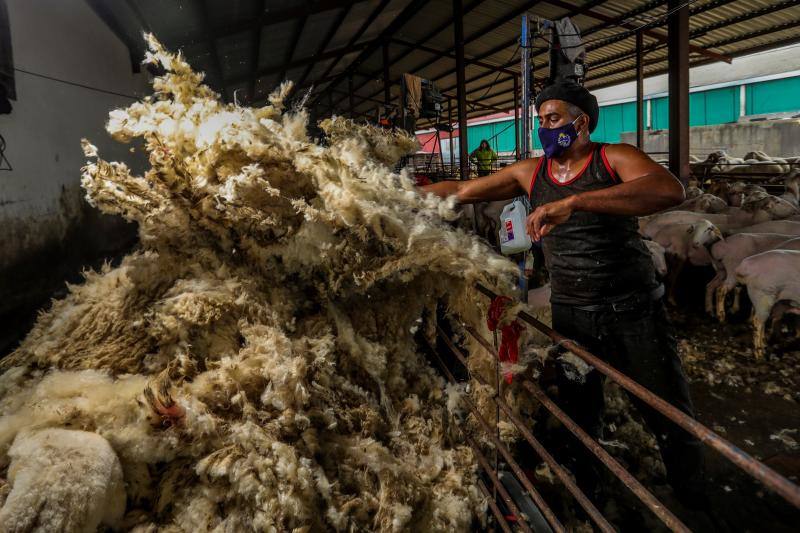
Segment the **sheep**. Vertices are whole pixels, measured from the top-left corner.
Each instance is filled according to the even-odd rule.
[[[639,231],[644,237],[652,239],[657,232],[664,227],[675,224],[689,224],[704,221],[708,221],[724,233],[735,227],[739,227],[730,215],[723,213],[716,214],[708,213],[697,213],[689,211],[667,211],[650,216],[639,217]]]
[[[708,252],[708,246],[721,239],[722,235],[718,228],[706,220],[700,220],[692,223],[672,224],[661,228],[653,234],[652,240],[661,245],[665,251],[673,260],[667,281],[667,298],[670,303],[675,304],[675,292],[678,279],[686,262],[698,266],[706,265],[711,263],[711,258]]]
[[[772,221],[762,222],[757,224],[730,229],[729,234],[746,233],[776,233],[795,236],[800,236],[800,222],[788,220],[770,220]]]
[[[784,176],[773,179],[772,182],[783,181],[785,189],[784,193],[779,197],[796,208],[800,208],[800,169],[796,168]]]
[[[664,212],[675,211],[689,211],[701,213],[721,213],[728,207],[726,202],[717,196],[710,194],[701,193],[701,194],[685,201],[676,207],[670,208]]]
[[[8,453],[11,460],[8,481],[12,487],[0,512],[0,531],[62,531],[94,533],[101,525],[119,529],[126,502],[126,497],[120,461],[106,439],[95,433],[83,431],[51,428],[21,432],[16,438]]]
[[[644,240],[644,243],[647,247],[650,253],[657,275],[662,278],[666,275],[668,270],[665,257],[666,251],[662,245],[657,242],[650,240]]]
[[[771,317],[774,323],[780,318],[779,314],[788,313],[800,314],[800,251],[788,250],[771,250],[745,258],[734,271],[737,282],[746,286],[753,308],[751,319],[754,330],[754,354],[757,359],[763,358],[766,350],[765,326]],[[772,312],[777,309],[777,315]],[[777,303],[783,304],[778,308]]]
[[[716,302],[716,316],[720,322],[725,322],[725,299],[729,291],[733,290],[736,286],[735,269],[744,258],[769,250],[791,238],[791,236],[779,234],[764,234],[740,233],[714,243],[710,248],[712,263],[716,271],[716,276],[706,285],[705,302],[705,309],[709,314],[714,315],[714,302]]]

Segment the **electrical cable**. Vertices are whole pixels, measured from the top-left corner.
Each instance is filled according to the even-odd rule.
[[[498,71],[497,75],[491,84],[477,100],[483,99],[496,84],[502,72]],[[512,53],[511,56],[504,64],[510,63],[514,58],[520,49],[520,45],[518,42],[517,46]],[[469,103],[470,108],[469,110],[470,112],[475,110],[475,104]]]
[[[626,34],[634,34],[639,31],[656,25],[661,21],[676,12],[697,2],[699,0],[687,0],[686,2],[658,16],[653,16],[644,14],[640,14],[636,17],[649,17],[651,20],[642,24],[637,27],[629,29],[624,29],[613,34],[600,37],[584,42],[579,45],[569,46],[562,46],[562,49],[576,48],[582,46],[586,46],[590,44],[607,40]],[[542,34],[534,36],[543,40],[549,44],[552,44],[550,40]],[[570,33],[566,34],[560,34],[561,37],[574,36],[580,37],[581,33]],[[615,23],[610,26],[618,26],[622,28],[619,23]],[[527,48],[534,48],[532,42]],[[607,29],[603,27],[600,31]]]
[[[1,133],[0,135],[0,170],[12,171],[13,168],[10,162],[5,155],[6,142]],[[7,166],[3,166],[4,162]]]
[[[88,85],[70,81],[51,76],[30,71],[15,67],[14,70],[19,72],[49,80],[98,92],[122,97],[134,100],[139,100],[140,97],[117,92],[99,88]]]
[[[662,15],[649,22],[642,24],[639,26],[610,35],[600,37],[584,42],[580,45],[562,47],[562,49],[572,48],[576,48],[580,46],[587,46],[593,43],[605,41],[624,35],[632,35],[639,31],[643,30],[656,25],[663,20],[667,18],[677,11],[697,2],[699,0],[687,0],[686,2],[666,12]],[[613,26],[621,26],[618,22],[617,24],[613,24]]]

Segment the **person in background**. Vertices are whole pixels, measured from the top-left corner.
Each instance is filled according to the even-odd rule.
[[[479,147],[472,152],[469,157],[470,161],[476,164],[478,171],[478,177],[488,176],[491,172],[493,163],[497,161],[497,155],[491,148],[487,140],[484,139],[480,141]]]

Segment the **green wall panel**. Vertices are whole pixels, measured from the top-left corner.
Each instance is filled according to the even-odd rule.
[[[762,82],[746,85],[746,113],[750,115],[767,113],[800,111],[800,76]],[[739,112],[739,85],[711,90],[690,93],[690,126],[712,125],[737,121]],[[635,101],[629,103],[601,106],[597,129],[592,135],[592,139],[599,142],[619,142],[621,133],[635,131],[636,125]],[[513,120],[469,126],[469,148],[470,152],[477,147],[481,139],[488,139],[493,149],[498,152],[512,152],[515,147]],[[651,130],[666,130],[669,126],[669,97],[651,98]],[[531,133],[535,150],[541,148],[537,133],[538,125],[535,121]]]
[[[654,130],[668,129],[669,124],[668,101],[668,97],[663,97],[659,98],[651,99],[651,129]]]
[[[494,135],[497,147],[495,151],[502,152],[514,152],[516,139],[515,141],[514,120],[507,120],[509,121],[498,122],[493,124],[494,128]]]
[[[617,104],[601,107],[597,127],[591,136],[594,141],[601,142],[616,143],[620,142],[621,132],[631,131],[635,131],[636,125],[636,105],[634,101],[629,103]]]
[[[739,90],[737,86],[723,88],[691,93],[689,102],[690,114],[690,126],[702,126],[732,122],[736,122],[738,118],[739,102]]]
[[[701,126],[706,125],[706,101],[705,94],[701,92],[697,92],[695,93],[690,93],[689,98],[689,123],[690,127],[695,126]]]
[[[740,104],[739,86],[728,87],[695,93],[705,97],[705,125],[709,125],[734,122],[738,121]],[[693,115],[692,102],[690,98],[690,111]]]
[[[513,119],[486,124],[473,125],[468,127],[468,147],[470,152],[477,148],[482,140],[485,139],[489,142],[492,149],[498,152],[511,152],[515,150],[515,134],[514,133]]]
[[[489,139],[493,136],[493,124],[481,124],[472,126],[468,126],[468,130],[467,134],[468,140],[468,152],[470,153],[477,148],[483,139],[490,140],[490,146],[496,151],[497,151],[496,141]]]
[[[800,77],[793,77],[776,80],[767,81],[746,85],[746,114],[753,115],[768,113],[798,111],[800,107]]]

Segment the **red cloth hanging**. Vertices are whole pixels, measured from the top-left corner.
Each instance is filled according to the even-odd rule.
[[[500,326],[500,319],[507,305],[512,302],[511,298],[503,296],[497,296],[491,302],[488,312],[487,325],[490,331],[495,331],[499,325],[501,334],[501,340],[497,358],[502,362],[517,363],[519,355],[519,338],[523,328],[519,322],[515,319],[507,324]],[[506,372],[504,375],[506,382],[510,384],[513,379],[513,372]]]

